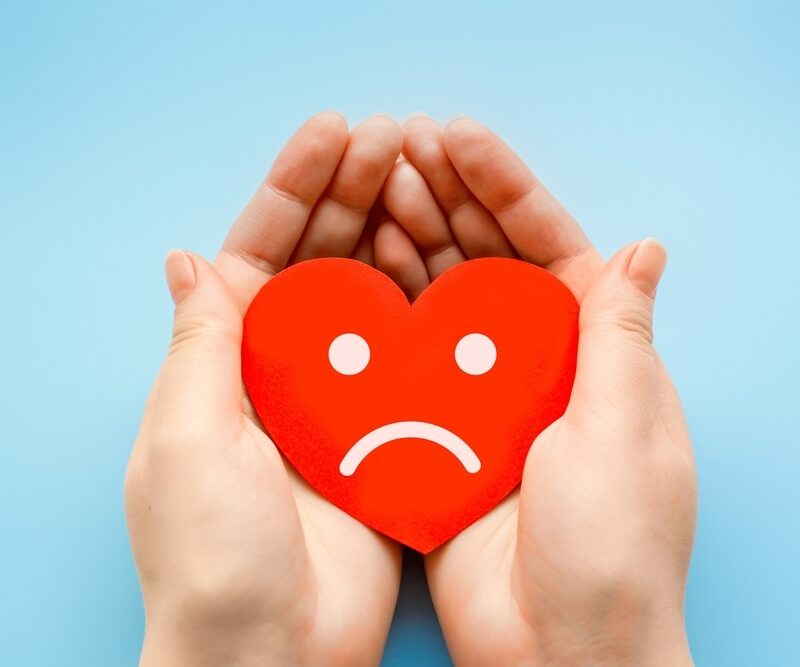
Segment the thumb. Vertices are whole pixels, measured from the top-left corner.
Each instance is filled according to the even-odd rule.
[[[658,241],[649,238],[622,248],[605,266],[582,302],[580,316],[580,333],[576,376],[568,412],[583,414],[587,408],[607,421],[617,419],[626,423],[651,417],[657,406],[657,400],[647,401],[657,395],[657,359],[652,345],[653,333],[653,299],[667,260],[666,250]]]
[[[214,267],[199,256],[174,249],[165,258],[165,272],[168,286],[175,305],[173,333],[167,357],[160,374],[157,387],[157,402],[160,408],[168,411],[167,420],[173,423],[198,426],[220,415],[232,415],[241,409],[242,395],[240,366],[242,317],[227,286]]]

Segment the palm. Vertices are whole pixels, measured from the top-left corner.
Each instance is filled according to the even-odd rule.
[[[321,498],[284,460],[262,428],[243,391],[240,417],[235,418],[240,441],[237,451],[242,460],[231,478],[240,501],[232,511],[249,519],[235,522],[247,530],[241,541],[256,545],[262,564],[252,589],[270,592],[279,610],[296,610],[304,632],[309,631],[302,646],[312,664],[333,663],[366,664],[377,663],[388,628],[399,583],[400,549]],[[281,152],[267,179],[232,228],[214,265],[229,288],[234,307],[242,316],[258,290],[280,269],[293,262],[324,256],[352,256],[370,263],[372,251],[367,216],[403,142],[399,127],[386,117],[373,117],[348,134],[343,120],[334,114],[321,114],[304,125]],[[350,639],[357,632],[362,641],[357,648]],[[249,484],[242,486],[241,471],[246,471]]]
[[[356,664],[364,658],[371,663],[380,652],[385,635],[387,610],[392,610],[396,596],[399,549],[323,499],[283,460],[272,441],[248,415],[243,415],[241,441],[236,448],[245,458],[241,469],[251,472],[244,480],[238,471],[236,485],[241,503],[233,510],[237,518],[236,524],[248,532],[241,536],[261,552],[258,559],[263,565],[255,574],[263,579],[250,581],[254,590],[268,590],[273,592],[275,603],[284,613],[310,600],[316,600],[315,607],[305,606],[297,609],[298,617],[313,628],[309,636],[307,649],[312,655],[325,656],[351,645],[348,639],[357,627],[365,641],[344,664]]]

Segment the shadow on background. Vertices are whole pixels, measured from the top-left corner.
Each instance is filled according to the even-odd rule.
[[[435,613],[427,586],[422,558],[419,553],[406,549],[403,554],[402,580],[397,604],[388,641],[385,649],[382,667],[404,667],[410,664],[431,665],[452,665]]]

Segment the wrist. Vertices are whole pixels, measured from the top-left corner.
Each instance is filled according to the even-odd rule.
[[[682,615],[673,619],[668,619],[664,622],[655,624],[655,629],[646,639],[643,643],[639,652],[639,664],[645,667],[692,667],[693,663],[686,633],[684,619]]]
[[[262,667],[271,665],[302,664],[297,652],[299,642],[292,640],[286,630],[276,625],[248,622],[220,617],[205,618],[186,613],[181,616],[146,618],[145,633],[140,663],[140,667],[218,667],[222,665],[234,667]]]
[[[540,660],[537,664],[543,667],[565,667],[589,665],[615,667],[692,667],[693,663],[682,617],[653,622],[647,627],[637,620],[620,621],[601,633],[590,631],[582,633],[575,631],[568,632],[563,629],[557,633],[550,630],[541,629]]]

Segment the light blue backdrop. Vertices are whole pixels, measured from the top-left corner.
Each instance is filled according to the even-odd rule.
[[[24,3],[0,8],[0,193],[2,321],[0,377],[0,665],[133,665],[144,622],[123,520],[121,480],[145,395],[167,344],[172,310],[162,276],[162,256],[175,245],[211,256],[283,141],[304,118],[323,108],[341,109],[353,123],[378,110],[402,118],[421,109],[441,119],[465,111],[501,131],[569,207],[605,254],[643,235],[657,235],[671,250],[671,262],[659,293],[656,339],[683,395],[695,440],[701,485],[699,529],[688,594],[688,625],[698,664],[796,666],[800,649],[800,555],[797,351],[800,70],[800,12],[794,3],[657,3],[526,3],[499,9],[399,1],[391,4],[287,3],[280,6],[195,2],[129,6]],[[409,565],[384,665],[449,664],[417,560]]]

